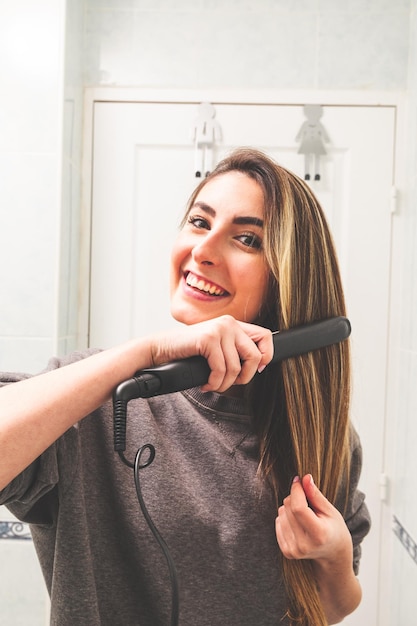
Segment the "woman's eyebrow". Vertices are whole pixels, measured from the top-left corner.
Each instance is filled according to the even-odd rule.
[[[262,228],[264,224],[263,220],[259,218],[251,216],[239,216],[235,218],[234,217],[233,223],[236,224],[241,225],[245,225],[245,224],[258,226]]]
[[[262,228],[265,225],[262,219],[252,216],[237,216],[233,219],[233,223],[239,225],[254,225]],[[196,207],[202,210],[208,214],[213,218],[216,214],[215,209],[203,202],[198,201],[193,204],[193,208]]]
[[[205,203],[200,201],[196,201],[191,208],[198,208],[202,210],[208,214],[212,217],[216,216],[216,211],[210,206]]]

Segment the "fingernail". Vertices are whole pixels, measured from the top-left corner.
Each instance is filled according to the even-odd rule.
[[[293,484],[301,481],[300,480],[300,479],[298,475],[294,477],[293,480]]]
[[[312,475],[310,474],[309,473],[310,480],[310,484],[313,485],[314,485],[314,480]]]
[[[263,365],[259,367],[257,371],[258,371],[259,374],[263,372],[265,370],[266,366],[267,365]]]

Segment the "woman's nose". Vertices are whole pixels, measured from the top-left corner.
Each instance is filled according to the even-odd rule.
[[[214,233],[210,232],[203,239],[199,241],[198,245],[194,246],[192,250],[192,257],[197,264],[208,264],[213,265],[218,264],[222,256],[221,244],[219,238]]]

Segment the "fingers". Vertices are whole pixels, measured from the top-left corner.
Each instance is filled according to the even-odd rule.
[[[286,559],[309,559],[328,558],[336,552],[347,540],[347,528],[342,516],[320,491],[314,483],[312,476],[308,474],[301,479],[296,477],[292,485],[290,495],[284,500],[283,504],[279,509],[278,516],[276,520],[276,534],[279,545]]]
[[[269,364],[273,356],[273,352],[272,333],[267,329],[251,324],[241,323],[242,328],[247,334],[250,339],[256,344],[257,350],[256,356],[260,358],[257,365],[257,371],[260,372]]]
[[[235,343],[235,339],[233,335],[228,335],[206,340],[208,346],[204,350],[204,355],[207,359],[211,371],[207,385],[201,387],[204,391],[208,390],[223,391],[235,384],[241,373],[242,369],[241,359],[239,350]]]
[[[210,335],[203,335],[201,339],[201,354],[207,358],[211,371],[208,384],[203,387],[203,391],[212,390],[220,392],[224,391],[234,384],[246,384],[253,378],[257,371],[262,370],[272,358],[273,351],[271,334],[269,330],[249,324],[239,322],[227,316],[212,321],[213,327]]]
[[[291,489],[290,495],[284,499],[283,505],[279,509],[278,516],[276,520],[276,533],[278,542],[282,552],[286,558],[293,559],[299,559],[306,558],[310,550],[308,534],[308,530],[313,521],[311,517],[315,513],[309,508],[307,499],[302,484],[298,476],[294,480]]]
[[[226,315],[218,318],[187,326],[179,331],[159,334],[154,336],[151,340],[151,363],[155,365],[195,355],[202,355],[207,359],[211,372],[208,383],[201,388],[205,391],[224,391],[234,384],[247,384],[258,371],[262,371],[272,358],[273,352],[272,333],[267,329],[251,324],[237,321],[233,317]]]
[[[324,514],[329,514],[333,508],[331,504],[325,497],[315,484],[312,476],[309,474],[304,476],[301,482],[304,492],[306,498],[310,507],[317,515]]]

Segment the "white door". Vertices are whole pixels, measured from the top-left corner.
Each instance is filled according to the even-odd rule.
[[[188,196],[198,181],[194,176],[194,148],[191,131],[198,107],[191,103],[128,103],[100,102],[95,104],[92,188],[92,229],[89,345],[103,347],[174,324],[168,313],[168,264],[170,248]],[[330,106],[324,106],[322,121],[330,137],[320,181],[311,183],[327,214],[338,249],[351,323],[354,367],[353,418],[362,439],[365,459],[361,487],[366,493],[373,520],[372,532],[364,543],[360,577],[364,591],[362,606],[345,623],[358,626],[378,626],[378,581],[380,540],[392,537],[390,528],[381,528],[379,480],[383,467],[384,414],[388,326],[391,213],[390,201],[394,167],[395,107]],[[215,150],[214,161],[218,160],[234,146],[249,145],[263,149],[283,165],[303,176],[304,163],[295,139],[304,119],[302,105],[215,104],[217,120],[222,128],[222,141]]]

